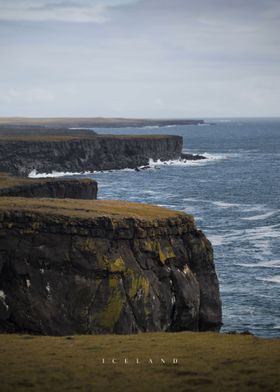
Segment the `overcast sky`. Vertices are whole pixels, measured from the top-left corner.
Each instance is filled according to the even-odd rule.
[[[201,118],[208,117],[229,117],[280,116],[280,0],[68,0],[0,0],[0,116],[97,116]]]

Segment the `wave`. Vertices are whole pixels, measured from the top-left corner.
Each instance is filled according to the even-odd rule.
[[[214,235],[208,234],[207,236],[209,240],[213,246],[220,246],[224,244],[224,237],[221,235]]]
[[[151,158],[149,160],[149,165],[151,168],[155,168],[161,166],[202,166],[218,161],[228,159],[228,156],[224,154],[216,154],[202,153],[204,154],[199,154],[202,156],[208,159],[194,160],[182,159],[163,161],[159,159],[155,161]]]
[[[135,171],[135,169],[129,168],[126,168],[122,169],[107,170],[99,171],[95,171],[75,172],[65,172],[53,171],[50,173],[38,173],[36,169],[32,170],[27,177],[32,178],[54,178],[70,176],[77,176],[92,175],[102,173],[109,173],[118,171],[122,171],[126,172]]]
[[[157,129],[161,127],[158,125],[146,125],[148,126],[143,126],[139,128],[145,129]],[[137,126],[134,128],[138,128]],[[133,128],[132,126],[131,128]]]
[[[276,211],[271,211],[260,215],[256,215],[249,217],[245,217],[241,218],[242,220],[253,221],[258,220],[262,220],[270,217],[276,214],[278,212]]]
[[[53,171],[50,173],[38,173],[36,169],[35,169],[31,171],[28,176],[30,178],[54,178],[68,176],[87,175],[95,173],[93,172],[65,172]]]
[[[273,216],[279,212],[279,210],[273,210],[266,206],[262,204],[254,204],[234,203],[217,200],[210,200],[197,198],[193,198],[183,198],[182,200],[186,202],[194,203],[199,204],[203,203],[204,204],[210,204],[216,207],[223,209],[231,209],[229,208],[239,209],[240,211],[245,213],[250,212],[262,212],[266,210],[267,212],[264,213],[246,217],[247,216],[239,218],[242,220],[254,221],[257,220],[262,220]]]
[[[222,233],[218,234],[207,233],[208,238],[213,244],[217,246],[224,245],[228,245],[234,243],[238,246],[242,243],[251,242],[252,248],[257,249],[262,252],[262,255],[266,254],[269,255],[270,253],[270,245],[273,240],[280,238],[280,234],[279,225],[272,225],[270,226],[262,226],[254,228],[248,229],[236,229],[229,231],[227,230]]]
[[[242,206],[241,204],[237,203],[230,203],[219,201],[212,201],[211,203],[218,207],[224,208],[228,209],[226,208],[232,208],[236,207],[238,208]]]
[[[249,263],[251,264],[245,263],[237,263],[236,265],[244,267],[253,268],[280,268],[280,260],[272,260],[268,261],[263,261],[256,263]]]
[[[267,278],[256,278],[256,280],[259,280],[272,283],[280,284],[280,275],[275,275],[275,276]]]

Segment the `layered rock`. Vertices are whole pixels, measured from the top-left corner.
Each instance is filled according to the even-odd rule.
[[[0,198],[0,332],[25,332],[45,334],[102,333],[131,333],[143,331],[170,331],[216,329],[221,325],[221,306],[218,282],[213,261],[212,247],[202,232],[196,229],[193,219],[190,215],[148,205],[114,201],[80,201],[45,199]]]
[[[61,198],[84,199],[96,199],[97,197],[98,186],[96,181],[91,179],[74,179],[70,178],[64,179],[53,179],[49,178],[45,179],[35,179],[19,178],[0,173],[0,196],[28,197]]]
[[[65,172],[80,172],[130,168],[148,165],[149,159],[158,160],[165,160],[178,159],[181,154],[183,141],[181,136],[158,135],[140,136],[135,135],[124,136],[102,135],[83,136],[79,135],[75,136],[67,135],[29,135],[23,136],[19,135],[5,136],[0,136],[0,154],[1,158],[0,167],[0,171],[9,172],[18,175],[28,176],[31,171],[35,170],[40,173],[51,173],[52,171]]]

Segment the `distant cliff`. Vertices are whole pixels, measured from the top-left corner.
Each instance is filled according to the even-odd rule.
[[[19,178],[0,173],[0,196],[27,197],[52,198],[62,198],[85,199],[96,199],[98,187],[96,181],[91,179],[72,179],[74,178],[54,179],[50,178],[46,179],[35,179]]]
[[[0,117],[0,126],[11,126],[44,127],[60,127],[64,128],[75,127],[104,128],[113,128],[136,127],[155,126],[162,127],[172,125],[194,125],[203,124],[205,120],[197,119],[158,119],[124,118],[110,118],[96,117],[80,118],[68,117],[62,118],[24,118],[16,117],[18,118],[8,117]]]
[[[183,141],[181,136],[158,135],[140,136],[131,136],[94,135],[90,136],[54,135],[31,135],[23,136],[19,135],[9,136],[0,134],[0,171],[27,176],[33,169],[40,173],[49,173],[53,171],[68,172],[81,172],[88,171],[133,168],[148,164],[150,157],[154,160],[163,160],[178,159],[181,154]]]
[[[151,331],[170,331],[219,329],[221,322],[221,306],[218,282],[213,261],[212,247],[202,232],[197,230],[191,216],[154,206],[116,201],[84,201],[45,199],[10,198],[0,198],[0,332],[24,332],[56,335],[94,333],[129,333]]]

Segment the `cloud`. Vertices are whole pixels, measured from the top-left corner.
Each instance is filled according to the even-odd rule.
[[[14,21],[43,22],[52,21],[59,22],[82,23],[92,22],[97,23],[103,23],[109,20],[107,13],[108,8],[129,3],[134,0],[96,0],[88,1],[84,0],[80,1],[42,0],[16,0],[10,1],[4,0],[0,0],[0,20],[5,21]]]
[[[0,53],[1,114],[40,115],[82,115],[171,117],[226,116],[260,116],[279,115],[280,75],[280,0],[188,0],[73,0],[65,1],[22,0],[0,1],[0,16],[7,18],[0,25]],[[56,23],[57,18],[71,23]],[[12,15],[9,22],[7,9]],[[39,20],[45,23],[33,23]]]

